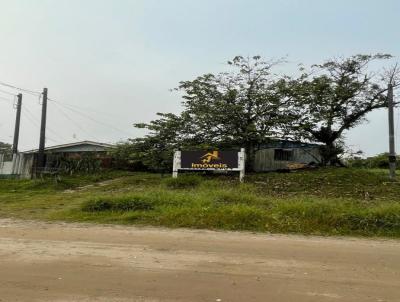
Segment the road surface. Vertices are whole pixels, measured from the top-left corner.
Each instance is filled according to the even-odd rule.
[[[400,241],[328,238],[205,231],[76,224],[53,223],[0,219],[0,301],[101,301],[105,302],[146,301],[150,302],[165,301],[236,301],[240,302],[263,301],[358,301],[367,302],[400,301]]]

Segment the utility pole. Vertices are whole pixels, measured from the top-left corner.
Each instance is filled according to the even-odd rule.
[[[392,83],[389,83],[388,88],[388,93],[387,97],[388,101],[388,110],[389,132],[389,175],[391,180],[395,180],[396,160],[395,146],[394,131],[394,127],[393,98],[393,87]]]
[[[40,137],[38,155],[37,164],[37,168],[44,168],[45,164],[45,156],[44,152],[45,146],[45,139],[46,125],[47,105],[47,95],[48,93],[47,88],[43,88],[42,99],[42,111],[41,120]]]
[[[17,155],[18,151],[19,134],[20,128],[20,123],[22,104],[22,94],[18,94],[17,98],[16,111],[16,115],[15,126],[14,135],[12,153]]]

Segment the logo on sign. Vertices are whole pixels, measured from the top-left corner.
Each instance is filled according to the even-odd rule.
[[[238,167],[238,152],[236,151],[215,150],[211,151],[203,150],[205,151],[181,151],[180,169],[199,170],[214,170],[237,169]]]
[[[213,152],[208,152],[199,158],[200,162],[200,163],[191,162],[191,167],[194,168],[209,168],[224,169],[228,168],[228,165],[223,163],[219,162],[221,158],[219,156],[219,152],[217,151],[211,151]]]

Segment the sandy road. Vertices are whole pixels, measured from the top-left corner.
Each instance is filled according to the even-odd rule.
[[[0,219],[0,301],[208,301],[364,301],[400,301],[400,241],[382,240],[330,239],[314,237],[257,235],[249,233],[237,233],[91,225],[32,222]]]

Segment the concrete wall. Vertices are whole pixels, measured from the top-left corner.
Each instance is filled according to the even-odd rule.
[[[26,155],[20,153],[13,156],[13,160],[11,161],[4,161],[4,155],[0,154],[0,175],[11,176],[11,175],[15,175],[21,178],[30,178],[31,176],[33,161],[33,157],[31,156],[24,156]]]
[[[3,162],[3,158],[0,158],[0,175],[7,175],[12,174],[12,171],[13,165],[12,161]]]
[[[282,169],[287,169],[288,164],[297,163],[301,163],[308,164],[312,162],[317,163],[321,162],[321,157],[318,148],[296,148],[290,149],[293,153],[292,160],[288,161],[279,160],[275,160],[275,148],[268,149],[258,150],[255,155],[255,170],[260,172],[265,171],[272,171]]]

